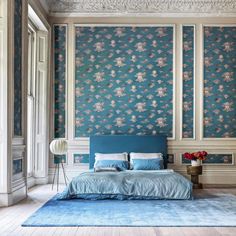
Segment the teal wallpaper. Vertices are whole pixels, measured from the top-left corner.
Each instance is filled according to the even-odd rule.
[[[204,27],[204,137],[211,138],[223,138],[236,137],[236,27],[214,27]]]
[[[74,154],[73,156],[74,160],[74,164],[87,163],[89,163],[89,154]]]
[[[65,155],[54,155],[54,164],[65,163],[67,162],[67,156]]]
[[[203,160],[203,164],[213,164],[211,165],[218,164],[223,164],[221,165],[228,164],[233,164],[233,155],[231,154],[208,154],[207,158],[204,162]],[[190,160],[184,159],[183,155],[182,158],[182,163],[185,164],[190,164]]]
[[[15,159],[17,160],[13,160],[13,175],[18,174],[22,172],[23,172],[23,160],[21,159]]]
[[[174,30],[172,26],[160,27],[111,27],[107,26],[95,27],[87,27],[75,26],[75,118],[75,137],[87,137],[91,135],[112,134],[123,134],[146,135],[162,133],[172,137],[173,113],[173,38]],[[236,137],[236,27],[223,27],[209,26],[204,28],[204,104],[204,138],[219,138]],[[66,136],[66,65],[67,61],[66,54],[66,45],[67,25],[54,25],[55,72],[55,138],[62,138]],[[193,124],[194,92],[194,26],[183,26],[183,130],[183,138],[194,138]],[[232,154],[210,154],[204,164],[232,164],[234,160]],[[82,154],[78,153],[73,155],[74,164],[89,163],[89,154]],[[174,163],[175,156],[169,153],[169,162]],[[187,160],[183,159],[183,164],[189,164]],[[196,115],[201,115],[197,110]]]
[[[194,113],[194,26],[183,26],[183,113],[182,126],[183,128],[182,133],[182,137],[185,138],[193,138],[194,136],[194,131],[193,127],[194,123],[193,121]]]
[[[65,25],[54,25],[54,100],[54,136],[56,138],[64,138],[66,135],[66,130],[65,126],[66,120],[66,64],[66,60],[67,62],[66,53],[67,48],[66,44],[67,26]]]
[[[86,137],[91,135],[112,134],[122,134],[145,135],[163,133],[171,137],[173,136],[172,130],[173,118],[173,26],[163,27],[80,27],[78,26],[74,28],[76,33],[75,60],[76,64],[75,69],[75,137]]]
[[[14,135],[17,136],[22,136],[22,0],[15,0],[14,3],[15,4],[14,9]]]

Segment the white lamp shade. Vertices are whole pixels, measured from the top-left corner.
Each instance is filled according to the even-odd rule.
[[[67,141],[65,140],[59,139],[55,139],[57,140],[53,140],[50,144],[50,149],[53,154],[58,155],[62,155],[67,153],[68,145],[67,146]]]

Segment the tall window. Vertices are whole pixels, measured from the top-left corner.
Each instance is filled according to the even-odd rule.
[[[28,159],[27,172],[29,178],[33,175],[34,167],[34,147],[35,139],[34,141],[35,133],[35,90],[36,62],[36,33],[35,28],[31,22],[30,23],[28,27],[28,86],[27,93],[28,97],[27,102],[28,110],[27,115],[28,119],[27,126],[28,137],[27,142],[28,142],[27,149],[27,155]]]

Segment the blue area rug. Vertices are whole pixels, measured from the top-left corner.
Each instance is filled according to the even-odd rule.
[[[128,200],[124,201],[114,200],[100,200],[96,201],[84,200],[56,200],[55,197],[50,200],[23,223],[22,226],[26,226],[31,227],[35,226],[39,227],[60,226],[125,226],[129,227],[138,226],[155,226],[159,227],[176,226],[198,226],[213,226],[222,227],[229,226],[236,227],[236,196],[229,194],[216,194],[209,196],[199,196],[194,199],[196,200]]]

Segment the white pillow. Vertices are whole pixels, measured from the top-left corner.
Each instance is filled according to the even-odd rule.
[[[158,158],[163,159],[163,154],[161,153],[138,153],[132,152],[130,153],[130,157],[131,161],[133,159],[154,159]]]
[[[115,153],[107,154],[99,153],[95,153],[95,161],[100,160],[117,160],[128,161],[128,153],[124,152],[125,153]]]

